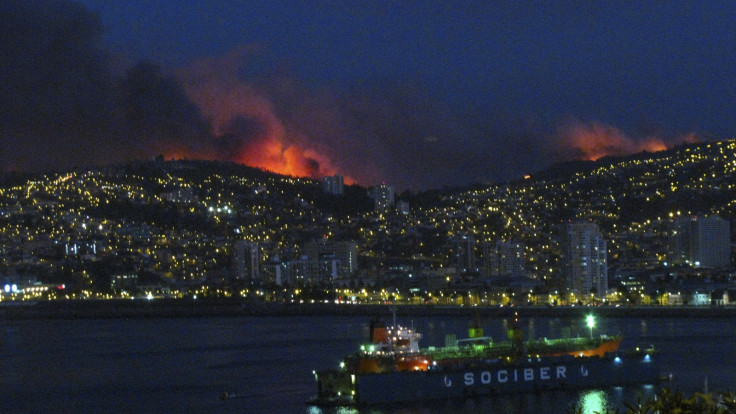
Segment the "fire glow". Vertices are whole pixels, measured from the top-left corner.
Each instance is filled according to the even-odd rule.
[[[606,156],[621,156],[645,151],[652,152],[667,150],[670,146],[680,144],[684,142],[698,142],[697,137],[693,134],[687,135],[668,145],[664,140],[652,136],[639,140],[631,138],[615,127],[595,122],[583,123],[578,122],[568,126],[563,129],[561,144],[579,154],[576,158],[594,161]]]
[[[333,175],[337,171],[329,166],[331,162],[325,157],[313,150],[305,150],[294,144],[286,145],[276,137],[266,136],[248,143],[235,157],[235,161],[244,164],[281,174],[302,177],[318,178],[327,175]]]
[[[340,173],[327,154],[314,143],[319,141],[307,136],[295,123],[280,115],[267,93],[240,79],[237,75],[243,50],[221,59],[211,60],[205,59],[186,69],[181,75],[188,95],[199,107],[206,118],[210,121],[217,148],[215,158],[228,160],[280,174],[298,177],[319,178]],[[346,175],[345,182],[352,185],[355,181]]]

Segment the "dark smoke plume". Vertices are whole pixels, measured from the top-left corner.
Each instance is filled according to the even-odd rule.
[[[0,170],[34,170],[110,163],[128,159],[152,156],[172,146],[187,148],[190,153],[208,140],[208,128],[195,107],[186,97],[177,83],[163,75],[154,65],[142,63],[130,69],[122,79],[113,75],[109,58],[98,43],[102,28],[99,17],[73,2],[42,0],[38,1],[6,0],[0,4],[0,141]]]

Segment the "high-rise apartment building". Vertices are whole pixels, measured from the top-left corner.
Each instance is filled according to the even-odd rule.
[[[327,176],[323,178],[322,182],[322,186],[323,192],[334,195],[340,195],[344,194],[344,177],[340,175],[335,175],[333,176]]]
[[[597,225],[591,222],[572,222],[566,224],[564,238],[564,259],[566,274],[567,287],[570,291],[583,295],[594,293],[600,296],[605,295],[608,289],[607,258],[606,243]]]
[[[456,270],[456,276],[459,277],[462,273],[474,271],[476,270],[476,257],[475,250],[476,242],[474,236],[471,234],[456,235],[452,240],[453,252],[453,264]]]
[[[302,254],[312,261],[324,262],[328,268],[328,274],[333,278],[343,278],[352,276],[357,269],[357,245],[355,242],[343,241],[333,241],[325,239],[323,239],[307,243],[302,247]]]
[[[233,259],[235,271],[235,280],[244,280],[250,282],[260,279],[260,253],[257,244],[246,240],[238,240],[234,246]]]
[[[674,264],[688,264],[693,267],[716,268],[726,268],[730,266],[731,254],[730,225],[728,221],[716,216],[699,218],[695,217],[680,218],[674,221],[670,235],[670,249],[669,260]]]
[[[522,277],[526,276],[525,263],[525,247],[522,243],[511,240],[500,240],[495,243],[484,243],[484,265],[487,275],[493,277],[501,276],[508,277]]]
[[[375,211],[381,212],[385,212],[392,208],[394,204],[394,188],[384,183],[383,184],[373,187],[369,190],[369,195],[374,201],[374,205]]]

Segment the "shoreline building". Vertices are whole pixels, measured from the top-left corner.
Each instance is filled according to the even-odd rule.
[[[594,293],[600,297],[606,295],[608,288],[607,245],[597,225],[591,222],[571,222],[566,224],[564,238],[564,261],[567,279],[566,288],[570,291],[582,295]]]
[[[234,279],[240,281],[245,281],[252,282],[260,279],[260,253],[257,244],[246,240],[237,240],[234,246],[233,261],[235,270]]]
[[[511,240],[499,240],[494,244],[489,242],[483,244],[484,268],[486,275],[492,277],[507,277],[518,278],[526,276],[525,255],[525,244]]]
[[[333,278],[348,278],[352,276],[357,269],[357,245],[355,242],[343,241],[334,241],[323,238],[318,240],[307,243],[303,246],[302,252],[309,260],[328,263],[329,261],[330,267],[329,274],[333,275]]]
[[[452,263],[455,268],[455,277],[459,279],[464,274],[476,271],[475,237],[471,234],[463,234],[457,236],[452,239],[453,257]]]
[[[710,217],[695,217],[681,218],[674,221],[670,237],[670,251],[669,259],[674,264],[685,264],[699,268],[730,268],[731,256],[730,222],[717,216]]]

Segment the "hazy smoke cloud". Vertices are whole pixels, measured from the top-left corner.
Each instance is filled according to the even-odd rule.
[[[282,72],[265,76],[248,76],[248,65],[260,51],[257,47],[247,47],[220,58],[203,59],[179,71],[189,96],[199,105],[212,126],[218,158],[236,161],[278,172],[318,178],[328,174],[339,173],[363,185],[373,185],[385,181],[401,189],[424,189],[474,182],[496,181],[523,163],[517,158],[508,156],[520,139],[531,140],[529,136],[504,135],[477,120],[473,120],[432,98],[421,85],[396,80],[367,83],[339,90],[327,87],[309,88],[292,76]],[[524,145],[527,154],[538,154]]]
[[[272,91],[268,91],[268,85],[247,82],[239,75],[252,49],[244,48],[219,59],[203,59],[181,70],[180,76],[191,99],[197,103],[210,122],[218,158],[239,162],[284,174],[317,178],[336,173],[337,170],[321,145],[320,137],[308,136],[308,131],[283,112],[284,108],[276,107]],[[294,111],[288,111],[293,117]]]
[[[99,19],[79,5],[70,2],[6,0],[0,4],[1,29],[0,34],[0,77],[2,84],[0,91],[0,170],[35,170],[79,165],[102,164],[155,155],[173,145],[185,147],[190,155],[198,144],[206,140],[207,128],[196,107],[191,104],[176,83],[162,75],[152,64],[141,64],[129,70],[123,80],[115,77],[109,67],[109,59],[98,43],[102,29]]]
[[[130,69],[120,83],[122,116],[121,125],[127,128],[128,143],[139,149],[144,154],[165,154],[170,156],[183,155],[200,158],[212,158],[212,151],[208,142],[209,126],[203,118],[197,106],[188,99],[181,85],[174,79],[163,76],[159,68],[147,62],[143,62]]]
[[[456,107],[433,96],[433,86],[403,78],[365,80],[358,84],[314,85],[305,83],[285,68],[258,68],[259,57],[268,52],[258,45],[246,46],[223,57],[203,59],[177,71],[175,77],[153,64],[142,62],[129,68],[114,68],[98,40],[102,30],[99,18],[75,3],[46,0],[33,1],[5,0],[0,6],[0,170],[34,170],[108,163],[163,155],[167,158],[198,158],[230,160],[280,173],[317,178],[334,173],[344,174],[346,181],[370,186],[385,181],[400,190],[496,182],[543,169],[553,162],[572,159],[596,159],[605,155],[621,155],[644,150],[654,151],[695,137],[662,137],[649,133],[633,138],[612,126],[599,122],[570,121],[557,126],[555,115],[546,114],[546,119],[536,119],[534,114],[479,113],[476,107]]]
[[[559,131],[560,157],[566,160],[573,159],[596,160],[604,156],[620,156],[644,151],[653,152],[665,150],[669,147],[686,142],[697,142],[698,138],[694,134],[666,139],[650,135],[637,139],[627,135],[617,128],[597,122],[584,123],[576,120],[568,122],[561,126]]]

